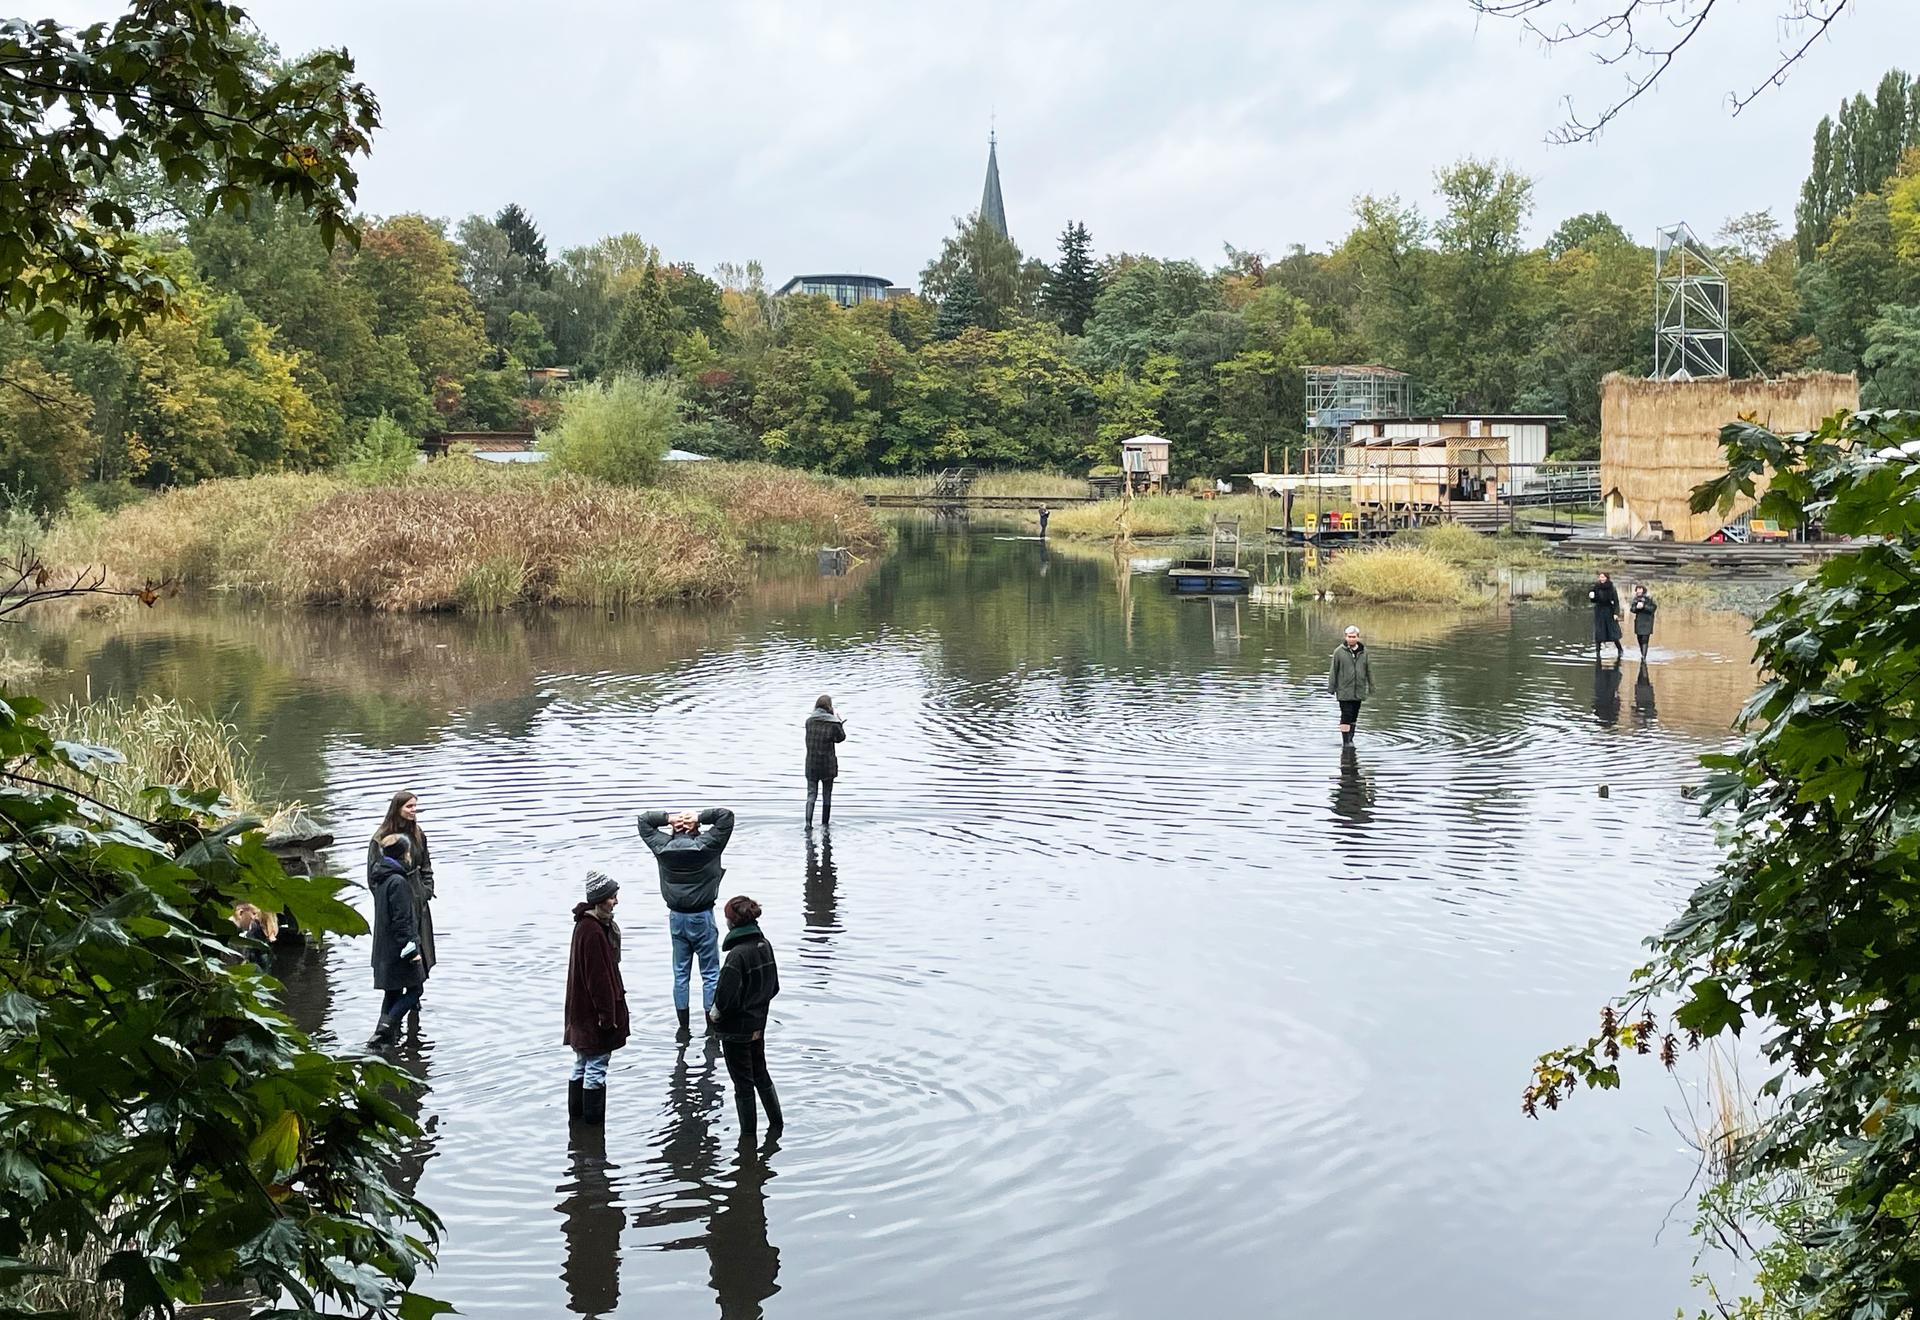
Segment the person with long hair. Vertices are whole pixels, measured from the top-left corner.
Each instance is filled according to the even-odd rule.
[[[423,973],[430,973],[437,961],[431,903],[435,895],[433,865],[427,839],[419,824],[417,794],[403,789],[392,797],[385,816],[370,842],[368,853],[369,884],[383,853],[382,840],[396,834],[408,840],[410,858],[407,878],[414,905],[414,924]]]
[[[805,722],[805,776],[807,781],[806,824],[811,829],[817,793],[822,800],[822,826],[830,825],[833,787],[838,771],[836,745],[846,739],[844,721],[836,713],[830,695],[821,694]]]
[[[767,1139],[772,1142],[783,1130],[782,1110],[766,1064],[765,1033],[771,1000],[780,992],[777,965],[772,947],[757,924],[763,908],[744,894],[728,900],[723,910],[729,929],[723,944],[725,959],[709,1015],[733,1083],[743,1145],[752,1145],[757,1135],[756,1094],[767,1115]]]
[[[410,843],[405,835],[396,833],[377,840],[376,862],[370,869],[369,886],[373,896],[374,917],[371,958],[375,988],[383,992],[380,1019],[368,1045],[376,1050],[393,1042],[405,1015],[418,1007],[427,972],[418,940],[410,875],[413,869]]]
[[[1608,573],[1598,572],[1588,596],[1593,608],[1594,644],[1596,660],[1604,644],[1614,644],[1617,659],[1623,655],[1622,638],[1619,617],[1620,601],[1617,590]]]

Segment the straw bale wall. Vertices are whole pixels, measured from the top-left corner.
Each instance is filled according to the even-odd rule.
[[[1661,381],[1610,373],[1602,382],[1600,487],[1606,502],[1608,535],[1620,537],[1648,536],[1650,523],[1658,521],[1678,540],[1700,542],[1751,505],[1737,505],[1725,516],[1714,510],[1695,516],[1688,508],[1693,489],[1727,470],[1718,434],[1725,425],[1746,416],[1780,434],[1815,428],[1834,412],[1858,409],[1858,381],[1854,375],[1820,372],[1771,380],[1719,378]]]

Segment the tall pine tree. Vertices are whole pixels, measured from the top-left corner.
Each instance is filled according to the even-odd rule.
[[[1042,300],[1044,308],[1066,333],[1077,336],[1083,333],[1087,322],[1091,318],[1099,291],[1098,271],[1091,256],[1089,232],[1082,222],[1071,222],[1060,238],[1060,260],[1050,275]]]
[[[529,277],[542,288],[550,287],[551,267],[544,239],[529,215],[516,204],[509,203],[495,218],[494,225],[506,234],[510,249],[523,259]]]
[[[936,338],[943,340],[953,340],[967,329],[986,325],[989,310],[971,271],[963,265],[954,276],[939,310],[935,328]]]

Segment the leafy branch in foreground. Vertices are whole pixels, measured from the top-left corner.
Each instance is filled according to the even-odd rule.
[[[281,1006],[278,983],[254,967],[229,915],[239,901],[293,914],[307,931],[363,932],[365,923],[337,896],[342,880],[290,876],[264,845],[253,818],[231,819],[218,793],[159,786],[145,792],[142,819],[50,783],[119,759],[113,749],[54,741],[38,721],[38,701],[0,701],[0,1319],[52,1314],[30,1299],[47,1260],[98,1261],[93,1283],[129,1317],[176,1314],[176,1306],[239,1288],[287,1318],[337,1314],[416,1320],[450,1309],[412,1289],[439,1236],[437,1218],[390,1180],[389,1169],[417,1127],[392,1097],[411,1080],[379,1060],[333,1057],[316,1048]]]
[[[1767,480],[1755,513],[1799,525],[1813,519],[1857,544],[1781,595],[1753,628],[1762,683],[1741,714],[1742,740],[1734,755],[1705,757],[1704,812],[1722,812],[1723,861],[1667,929],[1649,941],[1653,956],[1587,1043],[1543,1055],[1522,1101],[1527,1113],[1558,1106],[1579,1087],[1617,1087],[1620,1054],[1655,1052],[1671,1068],[1682,1036],[1691,1044],[1755,1029],[1771,1075],[1756,1091],[1770,1110],[1734,1153],[1720,1187],[1734,1189],[1802,1179],[1832,1193],[1831,1214],[1793,1229],[1808,1254],[1788,1297],[1774,1299],[1786,1314],[1860,1317],[1910,1315],[1920,1297],[1920,876],[1920,412],[1863,412],[1829,419],[1819,431],[1782,437],[1745,422],[1723,430],[1730,472],[1695,493],[1696,510],[1754,493]]]

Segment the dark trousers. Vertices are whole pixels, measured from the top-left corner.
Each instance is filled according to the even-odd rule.
[[[1651,632],[1641,633],[1636,632],[1636,636],[1641,656],[1643,660],[1647,658],[1650,644]]]
[[[769,1136],[777,1134],[783,1125],[781,1107],[767,1068],[764,1036],[750,1040],[721,1039],[724,1061],[733,1084],[742,1140],[751,1140],[757,1132],[755,1093],[767,1112]]]
[[[823,825],[830,824],[833,787],[833,778],[819,779],[808,777],[807,785],[806,821],[809,825],[812,823],[817,793],[821,806],[821,820]]]
[[[1343,725],[1351,727],[1356,725],[1362,702],[1358,699],[1352,700],[1341,699],[1338,703],[1340,714],[1339,722]]]
[[[392,1023],[397,1027],[401,1018],[418,1007],[422,997],[423,987],[413,986],[405,988],[389,988],[384,993],[381,1015],[383,1021]]]

